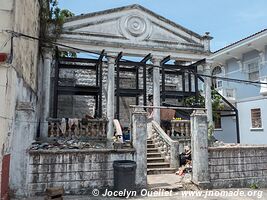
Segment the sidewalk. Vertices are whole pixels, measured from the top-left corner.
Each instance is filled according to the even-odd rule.
[[[185,200],[201,200],[205,199],[210,200],[259,200],[257,199],[263,200],[267,200],[267,189],[260,190],[256,190],[240,188],[239,189],[235,188],[236,189],[226,189],[203,191],[182,191],[174,192],[170,195],[166,196],[156,196],[158,195],[148,197],[144,197],[140,196],[134,197],[129,198],[129,199],[138,200],[176,200],[180,199]],[[116,200],[127,199],[124,197],[104,197],[102,193],[98,196],[66,196],[65,195],[64,200]],[[34,197],[32,198],[28,198],[26,199],[29,200],[42,200],[45,198],[43,197]],[[238,191],[240,195],[242,193],[247,196],[234,196],[236,191]],[[218,195],[221,193],[228,194],[228,195],[232,194],[232,196],[222,196]],[[250,194],[254,194],[253,196]],[[151,192],[150,195],[152,195]]]
[[[81,196],[64,196],[64,200],[119,200],[123,199],[144,200],[203,200],[204,199],[211,200],[267,200],[267,189],[258,189],[258,190],[246,188],[219,189],[217,190],[201,190],[195,185],[190,182],[191,178],[189,174],[184,176],[180,176],[173,174],[159,174],[155,175],[148,175],[148,189],[143,189],[140,194],[136,194],[135,191],[120,191],[125,192],[124,195],[118,195],[118,192],[110,191],[107,190],[103,192],[100,192],[96,189],[90,193],[95,194],[95,196],[91,195]],[[31,198],[26,198],[21,200],[43,200],[45,197],[33,197]],[[126,198],[128,194],[128,198]]]

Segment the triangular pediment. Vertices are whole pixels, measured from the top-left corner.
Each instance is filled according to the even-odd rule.
[[[127,6],[103,11],[76,16],[69,19],[64,23],[62,37],[77,39],[77,38],[96,41],[102,41],[121,43],[125,44],[129,43],[133,43],[136,45],[155,45],[159,44],[170,45],[187,45],[192,47],[196,45],[199,49],[203,44],[203,37],[171,21],[162,17],[139,5],[131,5]]]

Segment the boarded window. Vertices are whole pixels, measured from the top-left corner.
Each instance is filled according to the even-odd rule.
[[[255,108],[257,109],[251,109],[251,116],[252,124],[252,128],[262,128],[261,113],[261,109],[259,108]]]

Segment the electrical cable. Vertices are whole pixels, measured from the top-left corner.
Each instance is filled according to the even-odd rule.
[[[54,46],[60,47],[64,47],[70,49],[87,53],[93,54],[100,55],[100,53],[79,48],[74,47],[56,42],[55,42],[45,39],[32,36],[17,32],[9,30],[4,31],[13,35],[7,39],[2,46],[4,46],[5,47],[12,37],[23,37],[28,38],[33,40],[37,40],[46,43],[51,44]],[[222,80],[228,82],[234,82],[238,83],[251,84],[259,88],[261,84],[267,85],[267,83],[266,82],[256,81],[251,81],[240,79],[229,78],[225,77],[221,77],[210,75],[201,74],[197,73],[193,73],[192,71],[186,69],[178,71],[179,70],[173,69],[169,69],[167,70],[178,72],[185,72],[190,74],[197,75],[203,77],[207,77],[209,78]],[[0,116],[0,118],[8,120],[23,122],[32,123],[49,123],[47,122],[43,122],[27,121],[15,120],[11,118]],[[154,68],[158,68],[162,69],[163,68],[162,66],[158,66],[151,64],[146,64],[146,65]],[[115,56],[105,55],[105,57],[116,58],[114,59],[118,58]],[[126,61],[131,62],[131,61],[124,59],[119,59],[122,61]],[[97,58],[99,57],[92,55],[91,55],[90,56]],[[7,86],[5,85],[0,85],[0,86],[5,87]]]

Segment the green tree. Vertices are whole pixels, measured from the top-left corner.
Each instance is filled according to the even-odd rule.
[[[52,31],[55,38],[56,39],[59,37],[62,32],[62,27],[64,23],[67,18],[75,16],[76,15],[69,10],[67,9],[60,9],[58,6],[58,0],[50,0],[50,9],[49,18],[48,22],[52,25],[53,29]],[[61,57],[77,57],[77,55],[75,52],[67,51],[61,51],[60,54]]]

